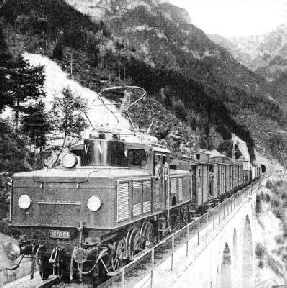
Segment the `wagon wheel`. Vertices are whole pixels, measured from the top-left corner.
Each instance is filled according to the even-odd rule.
[[[114,243],[114,244],[116,247],[115,251],[112,257],[111,262],[112,267],[113,271],[116,271],[121,267],[125,257],[126,257],[126,244],[125,239],[122,239],[117,242]]]
[[[141,231],[141,241],[142,245],[141,245],[143,249],[150,248],[155,242],[155,238],[153,225],[149,222],[147,222],[143,224]]]
[[[141,242],[140,231],[136,228],[135,228],[129,232],[127,239],[128,243],[127,247],[128,251],[128,257],[130,261],[133,261],[137,252],[141,250]]]

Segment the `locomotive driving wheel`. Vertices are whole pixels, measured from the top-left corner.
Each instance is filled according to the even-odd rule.
[[[127,238],[127,243],[128,259],[131,261],[133,261],[135,257],[135,256],[141,249],[141,240],[140,233],[139,229],[135,228],[133,228],[133,229],[129,231]]]
[[[154,229],[152,223],[148,222],[146,222],[142,225],[141,232],[141,247],[144,249],[149,248],[154,244],[155,240]]]
[[[113,271],[117,271],[122,265],[127,253],[126,248],[126,243],[125,239],[122,239],[114,243],[115,247],[116,247],[115,252],[114,252],[111,260],[111,264]]]

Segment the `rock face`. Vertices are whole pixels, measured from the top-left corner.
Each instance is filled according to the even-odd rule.
[[[168,3],[164,3],[158,6],[162,9],[162,11],[164,16],[172,21],[176,22],[180,24],[191,24],[191,20],[188,12],[184,9],[173,5]]]
[[[169,1],[159,0],[65,0],[68,4],[74,7],[79,11],[83,13],[90,16],[96,20],[103,20],[106,16],[110,16],[114,14],[114,16],[119,16],[127,12],[127,11],[135,9],[137,7],[141,6],[145,7],[149,11],[151,11],[160,5],[164,6],[166,11],[167,17],[171,17],[170,12],[171,7],[176,7],[167,3]],[[177,8],[177,12],[179,19],[183,19],[190,22],[189,16],[187,11],[181,8]]]

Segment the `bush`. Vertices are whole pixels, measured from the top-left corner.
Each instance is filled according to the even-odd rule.
[[[278,205],[280,204],[278,199],[272,199],[271,202],[271,206],[272,208],[276,208],[280,206]]]
[[[276,218],[280,219],[281,220],[285,219],[284,218],[284,212],[281,210],[283,209],[277,208],[273,210],[274,215],[275,213]]]
[[[267,192],[265,195],[265,200],[266,202],[270,202],[271,199],[269,194]]]
[[[257,243],[256,246],[255,250],[255,254],[258,259],[262,259],[266,254],[267,253],[266,249],[263,245],[262,243]]]
[[[271,190],[273,186],[273,182],[269,180],[267,180],[266,184],[266,188]]]
[[[276,243],[279,244],[284,244],[284,236],[282,235],[276,235],[275,238]]]

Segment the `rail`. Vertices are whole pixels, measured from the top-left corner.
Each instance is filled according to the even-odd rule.
[[[185,256],[191,258],[190,264],[196,260],[196,259],[208,245],[212,239],[216,236],[219,231],[225,227],[227,219],[231,220],[239,209],[245,202],[244,200],[253,195],[256,190],[260,187],[262,178],[250,184],[226,200],[219,205],[193,221],[181,229],[175,232],[167,237],[150,249],[144,251],[133,261],[128,264],[121,269],[118,274],[114,276],[99,286],[99,288],[118,287],[133,287],[148,276],[147,283],[142,287],[153,287],[153,278],[154,270],[161,264],[169,259],[170,257],[169,270],[173,271],[175,266],[174,259],[174,253],[185,246]],[[199,249],[196,251],[190,249],[192,244],[196,245]]]

